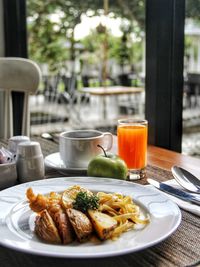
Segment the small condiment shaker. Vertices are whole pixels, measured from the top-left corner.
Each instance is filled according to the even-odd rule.
[[[32,141],[28,142],[23,142],[18,145],[17,152],[17,158],[16,162],[17,166],[18,179],[20,183],[28,182],[36,180],[44,179],[45,170],[44,165],[44,160],[40,145],[38,142],[35,142]]]
[[[8,150],[14,154],[16,154],[18,145],[23,142],[31,141],[29,140],[31,139],[27,136],[15,136],[11,137],[8,141]]]

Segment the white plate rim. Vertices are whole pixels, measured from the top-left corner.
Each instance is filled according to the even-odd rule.
[[[67,253],[59,252],[52,253],[52,251],[42,251],[38,249],[34,250],[30,250],[28,246],[20,246],[20,241],[22,240],[17,240],[18,246],[14,243],[10,242],[5,242],[5,240],[0,239],[0,244],[6,247],[17,250],[17,251],[24,252],[37,255],[46,256],[68,258],[94,258],[109,257],[123,255],[128,253],[135,252],[142,250],[157,244],[164,240],[172,234],[178,227],[181,221],[181,214],[180,210],[176,204],[166,197],[163,193],[158,191],[158,190],[147,187],[129,182],[118,180],[106,178],[84,177],[64,177],[60,178],[54,178],[46,180],[42,180],[31,182],[24,184],[18,185],[0,192],[0,199],[4,193],[11,190],[17,189],[17,192],[22,186],[24,191],[31,186],[37,188],[43,184],[49,181],[53,181],[57,182],[61,181],[65,182],[70,181],[69,185],[66,185],[66,187],[72,185],[74,180],[76,181],[74,184],[77,184],[77,181],[80,181],[86,180],[86,184],[91,184],[92,188],[94,186],[96,181],[98,187],[102,183],[98,181],[102,181],[107,188],[108,184],[110,186],[118,185],[122,189],[124,185],[132,189],[135,188],[143,190],[150,192],[152,196],[156,195],[159,198],[161,198],[163,203],[165,202],[173,208],[173,212],[177,215],[173,218],[177,217],[176,220],[168,231],[164,233],[161,237],[154,240],[146,244],[141,247],[133,248],[134,247],[122,249],[118,251],[105,251],[98,253],[86,253],[76,252],[76,254]],[[20,201],[17,201],[12,207],[16,205]],[[0,216],[0,231],[1,229],[1,218]],[[54,245],[46,245],[49,246],[54,246],[59,247]],[[1,205],[1,199],[0,201],[0,207]],[[83,183],[85,186],[85,181]],[[80,246],[78,249],[80,250]],[[24,245],[24,239],[23,242]]]

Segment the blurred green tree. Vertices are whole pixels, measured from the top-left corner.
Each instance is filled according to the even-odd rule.
[[[200,23],[200,0],[186,0],[186,14],[185,12],[186,18],[190,18],[195,20],[195,21]]]
[[[60,66],[58,68],[58,64],[68,59],[74,60],[75,56],[75,49],[74,30],[76,25],[80,23],[82,14],[86,14],[89,17],[103,14],[103,0],[51,0],[27,0],[28,31],[29,57],[40,63],[47,63],[49,66],[51,71],[57,71]],[[122,68],[126,62],[136,55],[140,58],[140,56],[138,42],[130,48],[128,42],[131,33],[134,32],[136,36],[140,36],[141,32],[145,32],[145,0],[109,0],[109,13],[114,17],[119,17],[128,21],[129,21],[129,28],[122,28],[123,33],[121,41],[117,40],[117,49],[113,43],[115,49],[119,51],[114,54],[117,56]],[[199,17],[200,11],[200,0],[186,0],[186,17],[200,21]],[[70,45],[70,49],[67,48],[67,41]],[[128,51],[132,50],[132,55]],[[94,44],[90,44],[91,48]],[[112,50],[109,54],[113,54]],[[87,47],[89,48],[89,43]]]
[[[81,15],[86,14],[89,16],[99,15],[103,14],[103,0],[97,0],[96,1],[90,0],[85,1],[79,0],[59,0],[55,1],[51,0],[27,0],[28,30],[29,54],[31,58],[41,63],[47,63],[50,67],[50,71],[56,71],[58,68],[58,62],[62,62],[67,59],[74,60],[75,58],[75,49],[74,30],[77,24],[81,23]],[[109,0],[109,13],[112,13],[113,17],[118,17],[125,18],[130,21],[135,20],[141,29],[144,29],[144,0],[136,0],[132,1],[124,0]],[[70,45],[70,49],[66,48],[67,40]]]

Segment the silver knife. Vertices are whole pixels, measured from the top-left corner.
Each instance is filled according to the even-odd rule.
[[[197,205],[200,205],[200,197],[198,196],[193,195],[195,194],[188,193],[184,191],[173,187],[164,183],[161,183],[155,180],[151,179],[147,179],[147,180],[149,183],[150,184],[166,193],[168,193],[172,195],[185,201],[193,203]]]

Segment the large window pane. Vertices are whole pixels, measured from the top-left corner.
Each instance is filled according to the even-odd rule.
[[[198,157],[200,156],[200,109],[200,19],[199,15],[200,13],[200,0],[186,0],[186,10],[185,33],[185,47],[184,70],[184,86],[183,109],[183,137],[182,150],[184,154],[192,155]]]
[[[27,10],[29,58],[35,60],[41,67],[43,78],[38,95],[32,98],[31,105],[31,124],[32,134],[39,134],[45,131],[61,131],[67,128],[97,128],[115,132],[118,117],[144,117],[144,103],[145,53],[145,0],[123,1],[114,1],[110,0],[98,1],[52,1],[27,0]],[[107,88],[119,86],[118,90],[122,91],[126,88],[141,88],[141,92],[116,95],[112,93],[108,96],[103,97],[80,93],[83,87],[103,87]]]

